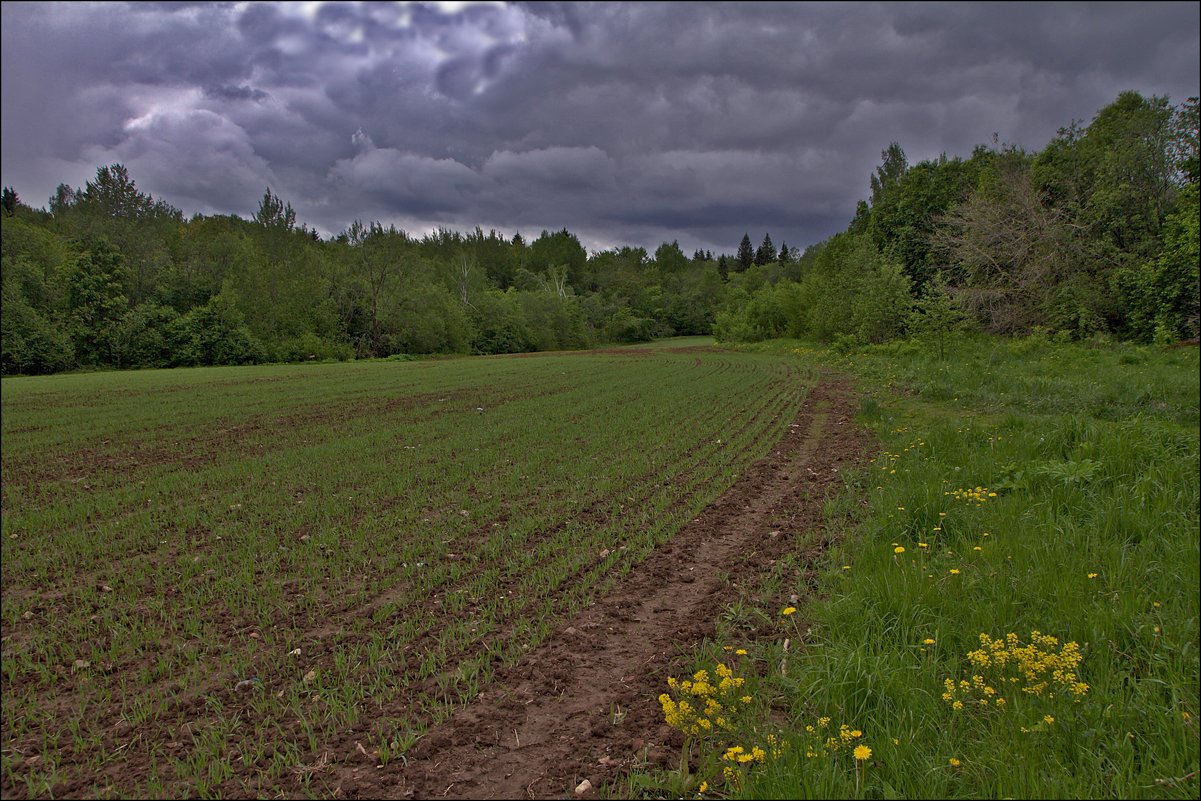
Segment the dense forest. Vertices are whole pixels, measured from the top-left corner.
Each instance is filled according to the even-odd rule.
[[[999,143],[977,147],[968,159],[944,157],[910,166],[899,144],[889,145],[847,230],[805,249],[774,245],[768,233],[756,248],[748,233],[732,255],[697,251],[689,258],[674,241],[654,250],[625,247],[588,254],[571,231],[542,232],[533,242],[492,232],[438,230],[421,238],[372,222],[358,222],[328,240],[297,220],[291,205],[267,190],[254,217],[192,216],[142,191],[121,164],[106,165],[80,190],[61,184],[45,209],[35,209],[5,188],[0,236],[3,293],[0,323],[0,366],[4,374],[32,374],[93,367],[148,367],[381,357],[403,354],[496,353],[578,348],[676,335],[713,333],[721,340],[746,341],[781,336],[815,337],[847,348],[909,335],[939,342],[964,325],[1007,335],[1040,332],[1076,339],[1111,337],[1166,342],[1198,335],[1198,103],[1195,97],[1174,108],[1167,99],[1126,92],[1085,126],[1072,122],[1037,154]]]

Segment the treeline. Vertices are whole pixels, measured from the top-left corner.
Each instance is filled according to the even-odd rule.
[[[929,337],[945,348],[947,337],[966,326],[1006,335],[1037,333],[1080,340],[1099,336],[1165,342],[1198,336],[1198,98],[1172,108],[1167,99],[1126,92],[1099,112],[1087,128],[1073,122],[1037,153],[1005,145],[978,146],[968,159],[944,157],[910,166],[901,147],[893,142],[870,181],[870,201],[861,202],[846,231],[804,251],[797,281],[780,281],[740,297],[737,292],[716,319],[715,334],[723,340],[752,341],[781,336],[814,337],[849,348],[906,336]]]
[[[745,259],[697,251],[690,260],[673,241],[654,251],[625,247],[589,255],[570,231],[543,232],[532,242],[478,229],[465,234],[444,229],[418,239],[394,228],[356,222],[335,238],[324,240],[297,220],[293,208],[268,189],[251,221],[234,216],[183,216],[179,210],[140,191],[122,164],[102,166],[82,190],[60,185],[46,210],[30,208],[10,189],[4,189],[0,242],[3,284],[0,366],[5,374],[36,374],[86,367],[156,367],[378,357],[400,354],[469,353],[485,354],[589,347],[598,343],[642,341],[664,336],[708,333],[732,292],[748,292],[780,278],[793,253],[785,245],[782,263],[769,238]]]
[[[398,354],[497,353],[578,348],[666,336],[714,333],[721,340],[750,341],[780,336],[815,337],[848,347],[906,336],[933,336],[941,345],[963,323],[1006,335],[1040,330],[1078,339],[1104,335],[1151,342],[1198,335],[1198,105],[1195,97],[1178,107],[1130,91],[1102,110],[1088,126],[1068,125],[1039,153],[996,144],[977,147],[971,156],[909,164],[899,144],[889,146],[848,229],[801,252],[766,236],[756,248],[747,234],[732,256],[697,250],[689,259],[673,241],[654,250],[625,247],[589,254],[569,230],[543,231],[533,242],[476,229],[465,234],[446,229],[418,238],[391,227],[359,222],[325,241],[268,189],[252,219],[198,215],[186,220],[180,210],[139,190],[122,164],[103,166],[82,190],[60,185],[46,208],[34,210],[5,188],[1,218],[0,372],[33,374],[87,367],[148,367],[381,357]]]

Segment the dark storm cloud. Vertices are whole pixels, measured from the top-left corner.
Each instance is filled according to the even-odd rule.
[[[896,139],[913,161],[945,153],[965,155],[996,132],[1004,140],[1037,149],[1072,118],[1087,120],[1125,88],[1182,99],[1198,92],[1198,4],[603,4],[455,5],[370,3],[238,4],[6,4],[3,14],[3,181],[37,204],[61,181],[82,184],[102,162],[123,161],[142,187],[190,211],[252,213],[265,186],[293,202],[301,218],[331,233],[355,219],[383,219],[417,232],[437,225],[537,232],[567,226],[594,247],[627,242],[652,247],[666,238],[691,248],[733,250],[744,231],[803,246],[845,227],[885,146]]]

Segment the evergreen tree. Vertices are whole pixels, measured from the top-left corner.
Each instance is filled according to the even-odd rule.
[[[776,249],[771,241],[769,234],[765,234],[764,240],[756,251],[754,258],[754,263],[761,266],[776,261],[777,257]]]
[[[8,216],[13,216],[15,212],[19,199],[14,189],[10,187],[5,187],[0,198],[0,205]]]
[[[739,266],[739,271],[745,271],[754,263],[755,253],[754,249],[748,234],[744,233],[744,235],[738,249],[736,259]]]
[[[782,264],[787,264],[794,258],[791,250],[785,240],[782,244],[777,259]]]
[[[729,274],[729,263],[726,255],[722,254],[717,261],[718,273],[723,280],[727,279]]]

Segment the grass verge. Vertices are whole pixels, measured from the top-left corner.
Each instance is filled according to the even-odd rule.
[[[842,797],[1197,797],[1199,664],[1198,357],[1196,348],[1163,349],[966,338],[948,360],[937,360],[907,342],[841,357],[805,342],[771,342],[749,349],[790,352],[807,365],[828,365],[853,374],[863,392],[861,418],[879,436],[881,454],[828,508],[827,523],[836,542],[819,563],[777,570],[753,596],[774,600],[727,614],[718,641],[701,647],[687,673],[708,675],[685,675],[665,694],[683,743],[680,769],[636,774],[616,794],[767,798]],[[715,719],[731,705],[715,668],[729,666],[731,680],[741,679],[736,715]],[[679,718],[680,700],[690,701],[694,715]],[[793,614],[791,598],[809,599]]]

